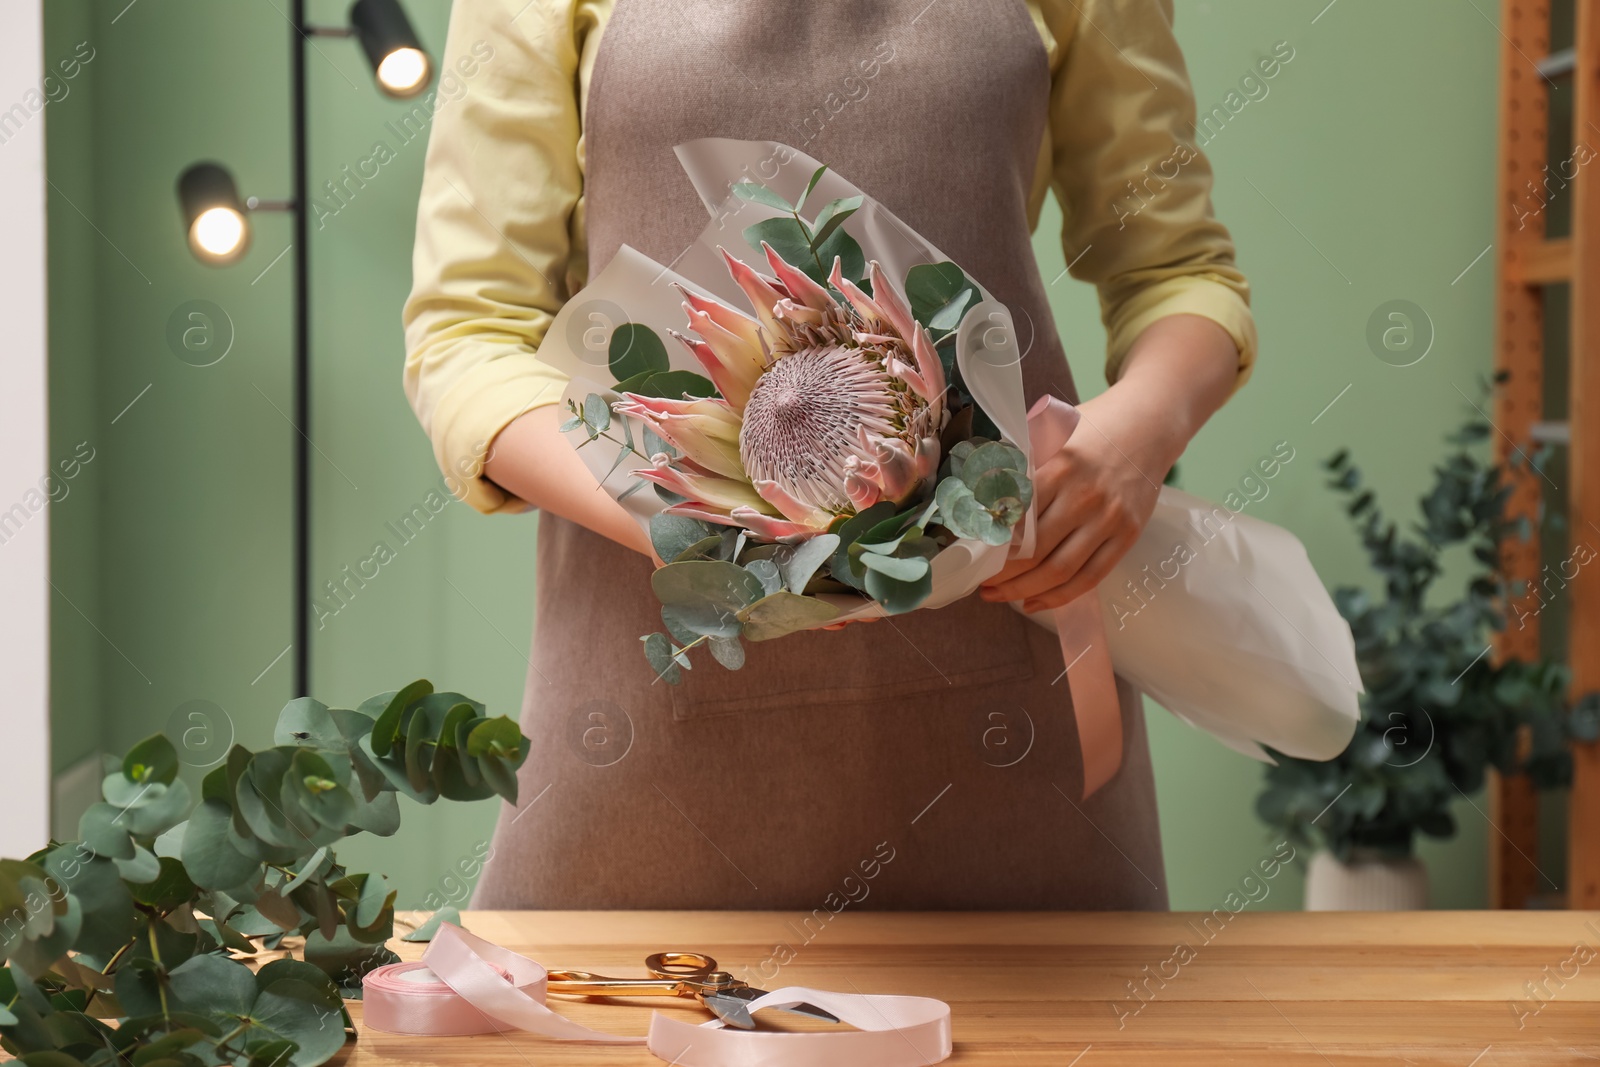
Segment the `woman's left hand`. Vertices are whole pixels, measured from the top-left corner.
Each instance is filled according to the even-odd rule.
[[[1036,550],[1032,558],[1012,560],[982,587],[980,595],[989,601],[1021,601],[1024,611],[1035,612],[1061,606],[1094,588],[1135,543],[1153,511],[1163,479],[1195,433],[1230,394],[1236,379],[1238,351],[1231,337],[1213,321],[1186,313],[1159,319],[1141,333],[1126,358],[1120,379],[1109,390],[1079,406],[1081,421],[1060,453],[1037,464],[1035,475]]]
[[[1061,451],[1037,468],[1034,482],[1036,526],[1036,551],[1032,558],[1013,560],[981,589],[982,598],[992,601],[1022,601],[1023,610],[1031,613],[1062,606],[1099,584],[1138,538],[1153,511],[1165,469],[1143,470],[1109,435],[1113,429],[1099,425],[1093,400],[1081,406],[1081,422]]]

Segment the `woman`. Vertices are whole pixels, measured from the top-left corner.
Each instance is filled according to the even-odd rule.
[[[1195,111],[1167,0],[810,0],[457,0],[445,60],[467,77],[465,94],[438,110],[429,149],[407,322],[406,390],[445,470],[466,473],[465,500],[486,513],[540,508],[536,625],[522,726],[535,747],[521,773],[521,808],[503,811],[475,906],[558,908],[780,908],[1161,909],[1167,906],[1150,762],[1139,700],[1121,685],[1125,748],[1119,776],[1081,802],[1081,764],[1059,646],[1003,602],[1050,608],[1090,591],[1140,533],[1164,476],[1195,432],[1247,375],[1255,333],[1227,231],[1210,217],[1208,163],[1189,145]],[[648,539],[596,483],[559,431],[561,380],[536,355],[552,316],[625,243],[668,263],[706,226],[706,212],[672,154],[674,144],[706,136],[791,143],[851,179],[953,258],[1010,308],[1029,351],[1022,363],[1029,401],[1048,392],[1076,399],[1029,238],[1051,185],[1065,207],[1065,246],[1074,276],[1098,285],[1108,334],[1108,390],[1083,405],[1084,428],[1038,468],[1039,550],[959,605],[752,646],[739,673],[704,664],[677,687],[654,683],[637,636],[659,628]]]

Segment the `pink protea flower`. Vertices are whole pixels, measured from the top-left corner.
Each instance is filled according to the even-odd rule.
[[[642,420],[682,454],[652,456],[652,467],[635,473],[689,499],[668,510],[721,524],[742,526],[765,540],[797,541],[826,529],[835,520],[885,500],[903,504],[936,472],[940,457],[938,438],[946,420],[944,370],[928,336],[876,262],[869,265],[873,296],[843,277],[836,258],[829,281],[842,300],[762,244],[773,276],[763,275],[723,251],[731,275],[752,302],[754,317],[686,290],[684,307],[696,337],[674,334],[695,354],[722,397],[675,400],[625,395],[616,411]]]

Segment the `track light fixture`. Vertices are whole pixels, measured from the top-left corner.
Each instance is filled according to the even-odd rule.
[[[320,27],[306,20],[307,0],[287,0],[290,35],[290,173],[294,184],[289,200],[241,200],[234,177],[221,165],[210,162],[192,164],[178,179],[177,190],[189,248],[200,261],[220,266],[239,260],[248,249],[251,235],[250,212],[268,210],[287,212],[291,216],[294,274],[291,424],[300,432],[294,437],[293,606],[293,694],[299,696],[309,692],[310,598],[310,457],[306,429],[310,424],[310,264],[308,136],[309,121],[307,59],[314,37],[354,37],[361,45],[381,92],[398,99],[420,95],[434,78],[433,62],[423,48],[399,0],[354,0],[344,27]]]
[[[190,166],[179,178],[177,189],[190,249],[199,260],[215,265],[224,265],[238,260],[249,247],[250,231],[245,205],[240,199],[234,179],[228,170],[216,163],[204,162]]]
[[[432,77],[432,62],[422,47],[399,0],[357,0],[350,9],[349,22],[371,65],[380,88],[389,95],[400,98],[413,96],[425,89]]]

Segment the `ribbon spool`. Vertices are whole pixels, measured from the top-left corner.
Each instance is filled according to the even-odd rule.
[[[553,1012],[545,1004],[548,974],[541,965],[445,922],[419,962],[380,966],[364,977],[363,1026],[391,1033],[419,1036],[464,1036],[520,1029],[561,1040],[645,1046],[654,1056],[680,1067],[748,1067],[753,1064],[789,1067],[929,1067],[946,1059],[952,1052],[950,1008],[942,1001],[919,997],[842,994],[800,987],[782,987],[749,1003],[750,1011],[809,1003],[823,1008],[857,1029],[806,1033],[754,1032],[728,1028],[718,1019],[697,1025],[654,1012],[647,1038],[614,1035],[590,1029]]]
[[[422,962],[403,962],[378,967],[363,977],[363,1020],[365,1025],[384,1032],[404,1035],[465,1036],[500,1032],[515,1028],[474,1008]],[[510,973],[495,966],[499,978],[510,986],[513,980]]]

